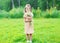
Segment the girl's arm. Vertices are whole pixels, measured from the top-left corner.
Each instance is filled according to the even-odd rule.
[[[31,13],[30,16],[27,16],[27,14],[24,14],[24,21],[27,22],[25,21],[30,22],[31,22],[33,17],[33,13]]]
[[[29,22],[31,22],[33,18],[33,13],[31,13],[29,17],[27,17]]]
[[[31,15],[30,17],[26,17],[29,19],[29,18],[32,19]]]
[[[24,17],[24,21],[26,21],[26,15],[24,13],[23,19]]]

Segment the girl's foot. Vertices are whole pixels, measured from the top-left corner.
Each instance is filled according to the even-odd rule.
[[[31,39],[30,42],[31,43],[32,43]]]
[[[29,43],[29,40],[27,40],[27,43]]]

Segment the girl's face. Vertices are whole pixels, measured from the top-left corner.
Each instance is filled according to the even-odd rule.
[[[25,12],[29,12],[31,7],[30,6],[26,6],[25,10],[27,11]]]
[[[27,13],[28,11],[29,13],[30,9],[28,7],[25,9]]]

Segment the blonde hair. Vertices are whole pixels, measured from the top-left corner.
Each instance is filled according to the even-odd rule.
[[[32,12],[32,9],[30,4],[26,4],[24,11],[24,12],[28,12],[26,10],[27,7],[30,7],[30,11]]]

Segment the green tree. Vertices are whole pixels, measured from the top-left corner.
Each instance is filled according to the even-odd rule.
[[[9,10],[9,6],[10,0],[0,0],[0,9],[5,10]]]
[[[14,5],[14,0],[10,0],[12,1],[12,8],[16,7]]]

